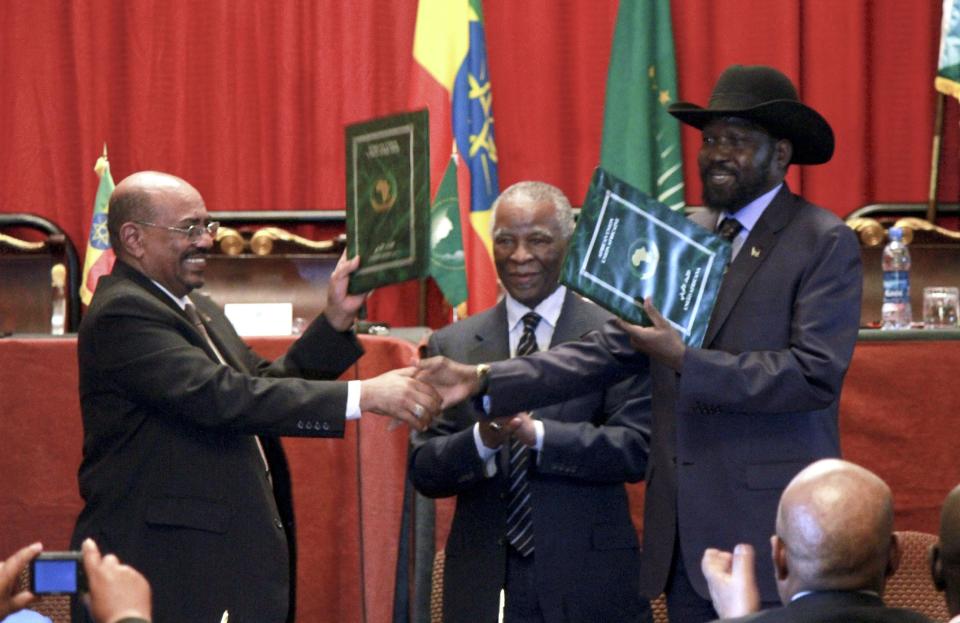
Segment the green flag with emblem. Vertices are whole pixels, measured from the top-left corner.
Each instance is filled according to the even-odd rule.
[[[607,82],[601,157],[601,166],[619,178],[644,191],[672,209],[679,210],[685,206],[679,124],[666,110],[667,105],[676,100],[677,89],[676,69],[669,0],[624,0],[620,5],[611,54]]]
[[[454,155],[450,160],[438,189],[431,208],[430,260],[429,273],[434,279],[447,301],[452,307],[456,307],[467,300],[467,288],[457,186],[457,169]]]

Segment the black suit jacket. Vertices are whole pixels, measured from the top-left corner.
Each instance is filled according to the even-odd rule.
[[[544,447],[529,477],[536,548],[534,562],[538,589],[546,621],[619,622],[638,621],[643,609],[637,589],[639,558],[636,531],[632,523],[623,482],[641,480],[646,466],[649,435],[649,384],[645,374],[605,391],[598,390],[558,405],[538,409],[534,415],[544,423]],[[497,455],[498,467],[495,477],[487,479],[473,439],[473,425],[479,416],[468,403],[446,411],[425,434],[415,433],[409,473],[419,492],[432,497],[457,496],[456,510],[445,552],[443,611],[446,622],[496,621],[499,591],[503,585],[506,566],[506,498],[509,449],[505,444]],[[462,362],[477,363],[509,358],[508,333],[505,302],[431,335],[430,351]],[[600,325],[611,315],[568,291],[552,339],[553,344],[571,340]]]
[[[346,384],[309,379],[335,378],[363,353],[353,335],[336,333],[322,318],[315,321],[283,357],[270,364],[249,350],[217,306],[204,296],[190,295],[228,366],[219,363],[205,340],[172,299],[132,267],[118,261],[111,275],[101,279],[91,305],[80,326],[78,341],[80,393],[84,430],[83,459],[79,472],[80,493],[86,503],[77,521],[71,545],[76,548],[88,536],[142,572],[153,586],[154,622],[217,621],[229,609],[231,623],[272,623],[286,620],[291,607],[293,523],[287,470],[277,435],[342,436],[345,423]],[[259,434],[271,465],[272,487],[254,437]]]
[[[653,382],[653,431],[645,501],[641,591],[651,598],[665,590],[677,535],[690,582],[703,598],[710,598],[699,564],[705,547],[730,550],[741,541],[755,546],[758,560],[768,560],[778,499],[787,482],[803,467],[816,459],[839,456],[838,408],[841,386],[858,333],[862,281],[859,248],[855,235],[839,218],[795,195],[784,185],[757,223],[725,274],[702,348],[687,348],[680,373],[649,360],[632,348],[625,333],[612,323],[581,341],[561,346],[549,353],[493,364],[490,376],[491,412],[501,414],[535,407],[544,402],[563,400],[649,366]],[[760,574],[759,585],[763,601],[779,600],[772,575]],[[691,218],[710,228],[715,227],[716,215],[708,212]]]
[[[930,623],[930,619],[919,613],[909,609],[885,607],[880,597],[873,595],[852,591],[823,591],[804,596],[791,602],[784,607],[761,611],[752,615],[722,620],[728,623],[852,623]]]

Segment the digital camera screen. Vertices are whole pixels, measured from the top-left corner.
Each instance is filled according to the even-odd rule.
[[[78,562],[74,560],[37,560],[34,564],[34,591],[45,593],[77,593],[77,576]]]

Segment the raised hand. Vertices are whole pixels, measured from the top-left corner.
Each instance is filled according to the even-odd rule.
[[[677,371],[681,369],[686,346],[682,341],[678,333],[663,317],[648,297],[644,302],[644,310],[653,323],[653,327],[645,327],[628,323],[622,320],[617,321],[620,327],[629,335],[632,346],[639,351]]]
[[[87,605],[94,620],[98,623],[114,623],[126,618],[137,618],[151,620],[151,590],[148,581],[133,567],[120,563],[116,556],[109,554],[103,557],[95,542],[88,538],[82,544],[83,563],[89,589]]]
[[[434,416],[438,414],[441,408],[441,398],[435,389],[428,384],[414,377],[417,368],[410,367],[391,371],[376,377],[361,382],[360,408],[364,411],[369,411],[405,422],[411,427],[422,431],[426,429]]]
[[[416,377],[434,387],[443,399],[442,408],[446,409],[465,400],[479,391],[479,383],[476,370],[477,366],[459,363],[442,356],[438,356],[420,360],[417,366]]]
[[[39,543],[34,543],[19,550],[0,564],[0,619],[11,613],[22,609],[34,600],[35,596],[29,591],[16,592],[18,576],[31,560],[41,552],[43,546]]]
[[[345,251],[341,256],[329,280],[327,292],[327,304],[323,312],[331,326],[339,331],[345,331],[351,327],[361,306],[363,305],[368,293],[353,295],[348,294],[347,289],[350,274],[358,268],[360,263],[359,255],[348,260]]]
[[[712,603],[720,618],[738,617],[758,611],[760,607],[760,600],[755,574],[755,552],[750,544],[738,544],[732,553],[711,548],[706,549],[701,562],[701,569],[707,581]]]

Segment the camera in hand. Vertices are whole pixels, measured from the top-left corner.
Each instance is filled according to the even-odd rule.
[[[66,552],[43,552],[30,563],[31,591],[36,595],[48,594],[55,595],[73,594],[87,590],[86,579],[83,568],[82,555],[79,551],[68,551]]]

